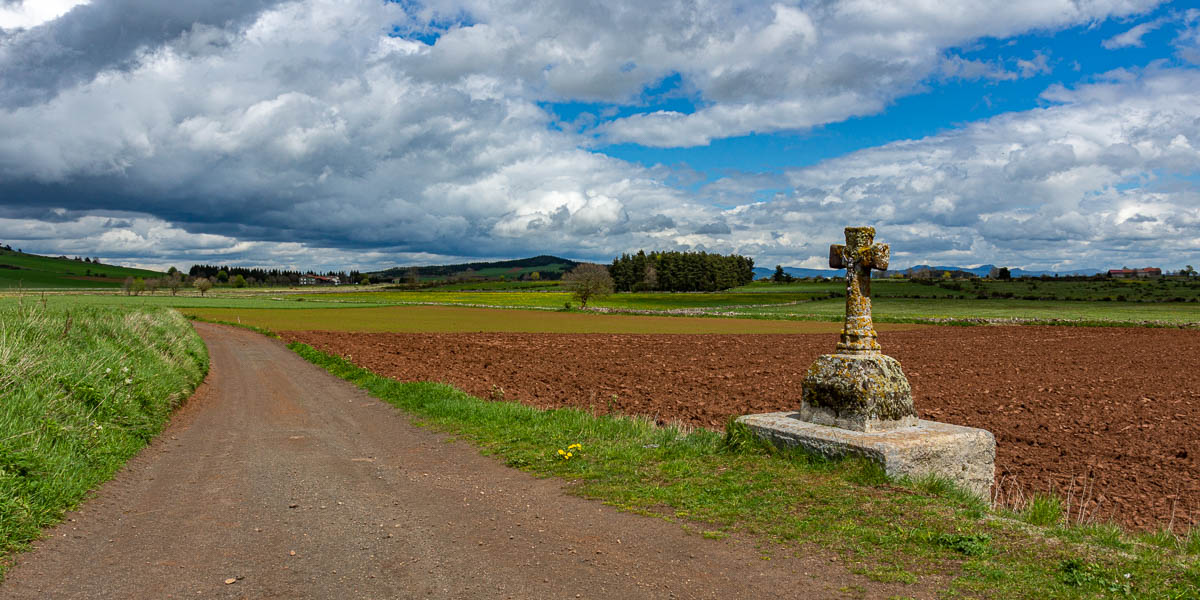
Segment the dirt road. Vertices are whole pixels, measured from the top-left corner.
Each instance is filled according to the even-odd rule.
[[[206,384],[176,416],[165,433],[29,553],[21,556],[0,588],[0,598],[790,598],[931,596],[922,586],[886,585],[856,577],[815,549],[798,558],[776,550],[764,561],[764,550],[743,539],[709,540],[662,520],[636,516],[564,494],[561,480],[539,480],[479,455],[473,447],[412,426],[402,414],[297,357],[279,343],[246,331],[206,324],[196,324],[210,349],[212,369]]]

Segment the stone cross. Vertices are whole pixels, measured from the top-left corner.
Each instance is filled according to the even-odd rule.
[[[878,354],[880,350],[872,319],[870,293],[870,269],[886,270],[889,264],[890,250],[888,244],[873,244],[875,232],[874,227],[846,227],[845,232],[846,245],[831,245],[829,263],[831,268],[847,269],[846,281],[847,287],[846,298],[845,321],[836,352],[846,354]]]

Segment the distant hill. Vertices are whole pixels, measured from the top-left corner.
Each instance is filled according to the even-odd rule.
[[[801,278],[824,277],[828,278],[844,276],[845,270],[799,268],[793,267],[784,267],[784,272],[796,278]],[[755,267],[753,270],[755,279],[770,278],[774,275],[775,269],[771,268]]]
[[[1010,267],[1010,276],[1015,277],[1038,277],[1043,275],[1078,276],[1089,276],[1104,272],[1099,269],[1081,269],[1066,271],[1027,270]],[[953,271],[958,270],[968,272],[980,277],[986,277],[996,265],[988,264],[973,268],[953,266],[941,266],[917,265],[904,270],[906,272],[921,270]]]
[[[541,279],[552,280],[561,279],[562,275],[580,263],[572,260],[548,255],[541,255],[531,258],[502,261],[466,263],[460,264],[415,267],[419,277],[423,280],[468,276],[489,279],[496,279],[503,275],[508,280],[516,279],[537,271]],[[413,267],[399,267],[368,273],[372,278],[387,279],[405,279]]]
[[[0,288],[10,289],[18,287],[32,289],[57,288],[118,288],[127,277],[161,277],[165,273],[98,263],[91,263],[66,257],[49,257],[0,248]]]
[[[898,272],[908,274],[917,271],[925,270],[948,271],[961,271],[985,278],[996,265],[989,264],[973,268],[954,266],[942,266],[918,265],[902,269],[891,268],[881,276]],[[1010,268],[1011,277],[1036,277],[1044,275],[1054,276],[1056,273],[1061,276],[1089,276],[1104,272],[1099,269],[1080,269],[1068,271],[1038,271]],[[798,278],[823,277],[827,278],[844,276],[845,270],[818,269],[798,268],[784,266],[784,272]],[[755,279],[770,278],[774,273],[774,268],[755,267]]]

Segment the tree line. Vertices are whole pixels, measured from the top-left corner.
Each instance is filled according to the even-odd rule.
[[[615,259],[609,269],[615,291],[670,291],[674,292],[717,291],[748,284],[754,280],[754,259],[735,254],[725,255],[703,252],[655,251],[648,254],[642,251],[632,255],[625,253]]]
[[[298,271],[287,270],[223,266],[195,264],[189,270],[188,275],[193,278],[205,278],[218,283],[227,283],[236,281],[239,276],[243,285],[298,285],[300,277],[304,274]],[[348,273],[344,271],[330,271],[326,273],[308,273],[329,276],[337,276],[344,283],[356,283],[362,281],[362,275],[359,271],[353,270]]]

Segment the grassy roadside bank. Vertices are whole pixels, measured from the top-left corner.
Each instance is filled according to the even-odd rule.
[[[438,428],[470,440],[508,464],[541,475],[567,478],[575,492],[630,510],[701,525],[699,533],[714,538],[738,531],[788,545],[817,543],[857,571],[880,581],[914,583],[929,578],[947,582],[944,597],[1043,598],[1115,597],[1144,598],[1192,598],[1200,595],[1200,530],[1180,538],[1164,534],[1134,536],[1106,524],[1069,525],[1063,522],[1055,498],[1038,498],[1020,512],[994,511],[939,481],[889,482],[874,465],[860,461],[831,462],[797,452],[777,452],[760,444],[743,429],[733,428],[724,435],[702,429],[686,433],[639,419],[602,417],[571,409],[540,411],[513,402],[479,400],[446,385],[396,382],[299,343],[289,345],[299,355]]]
[[[38,537],[42,528],[59,520],[66,511],[79,503],[90,489],[111,477],[126,461],[160,431],[172,410],[185,400],[208,372],[208,351],[187,320],[178,313],[164,308],[46,307],[43,303],[27,301],[0,308],[0,576],[7,563],[7,557]]]

